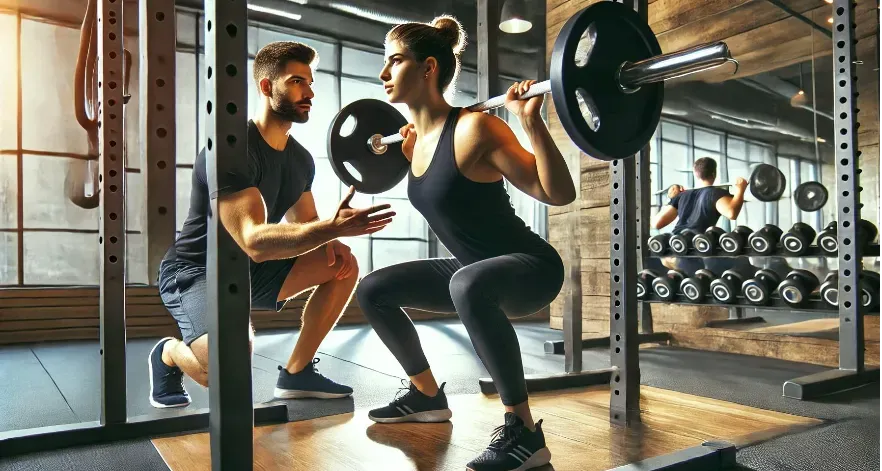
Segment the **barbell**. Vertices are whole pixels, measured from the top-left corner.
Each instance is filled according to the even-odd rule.
[[[550,68],[550,80],[535,84],[518,99],[527,99],[550,92],[562,126],[572,141],[586,154],[602,160],[616,160],[632,156],[647,144],[659,123],[663,101],[664,81],[717,67],[730,62],[737,64],[724,42],[710,43],[663,55],[654,33],[633,9],[617,2],[599,2],[585,8],[567,21],[555,41]],[[399,147],[390,145],[404,141],[398,130],[408,122],[391,104],[380,100],[362,99],[347,105],[335,116],[328,133],[328,156],[333,169],[342,181],[363,193],[375,194],[391,189],[405,177],[410,164]],[[504,106],[504,95],[467,107],[471,111],[484,111]],[[341,131],[349,118],[355,119],[354,127],[344,135]]]

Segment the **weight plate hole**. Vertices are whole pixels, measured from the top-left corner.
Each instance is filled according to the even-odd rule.
[[[353,178],[359,182],[363,181],[361,175],[350,162],[347,161],[343,163],[343,164],[346,169],[353,177]]]
[[[344,122],[341,126],[339,133],[341,137],[347,137],[353,133],[357,125],[357,117],[350,115]]]
[[[576,90],[576,96],[580,111],[583,118],[591,131],[596,132],[599,130],[601,123],[597,107],[587,92],[581,88]]]
[[[583,67],[588,64],[588,59],[593,49],[597,37],[597,33],[595,23],[591,23],[582,34],[576,48],[575,59],[575,65],[578,67]]]

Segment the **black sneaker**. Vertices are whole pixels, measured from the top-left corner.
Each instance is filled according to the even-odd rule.
[[[315,366],[321,359],[316,358],[298,373],[291,374],[283,367],[279,365],[279,376],[273,396],[280,399],[290,399],[309,398],[330,399],[346,397],[352,395],[353,389],[347,386],[339,384],[320,374]]]
[[[505,415],[505,424],[495,429],[492,442],[484,452],[467,465],[468,471],[521,471],[543,466],[549,463],[552,455],[546,446],[541,426],[542,420],[536,422],[535,431],[531,431],[525,427],[522,419],[508,411]]]
[[[419,422],[428,423],[443,422],[447,421],[452,417],[452,413],[448,406],[444,388],[446,383],[442,383],[437,394],[433,397],[429,397],[418,390],[415,385],[406,380],[402,380],[403,387],[396,394],[396,398],[387,406],[369,411],[369,418],[375,422],[383,423]],[[408,391],[399,397],[398,396],[402,391]]]
[[[163,346],[173,338],[167,337],[159,341],[152,349],[148,357],[148,363],[150,383],[149,403],[156,408],[165,408],[184,407],[190,404],[191,400],[184,386],[183,381],[184,373],[177,367],[170,367],[162,361]]]

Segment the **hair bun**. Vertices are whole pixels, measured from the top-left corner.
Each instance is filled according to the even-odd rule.
[[[464,50],[466,43],[466,33],[460,22],[454,17],[447,15],[443,15],[435,18],[430,25],[439,30],[444,38],[449,42],[454,54],[459,54]]]

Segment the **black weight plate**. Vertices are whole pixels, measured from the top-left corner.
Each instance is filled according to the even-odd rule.
[[[398,184],[407,174],[410,163],[403,154],[401,143],[389,144],[384,154],[377,155],[371,151],[368,142],[372,135],[378,134],[385,136],[396,134],[407,122],[403,115],[389,103],[373,99],[362,99],[345,106],[335,117],[329,130],[328,139],[328,150],[329,160],[336,175],[347,185],[353,185],[358,192],[369,194],[375,194],[390,190]],[[349,117],[355,118],[354,130],[346,136],[341,136],[341,129]],[[355,175],[344,165],[347,161],[360,175]]]
[[[810,212],[814,212],[820,210],[826,203],[828,199],[828,192],[825,186],[819,182],[815,181],[808,181],[798,185],[793,194],[796,206],[803,211]]]
[[[550,69],[552,99],[563,126],[572,141],[589,156],[603,160],[615,160],[632,156],[647,144],[658,125],[663,102],[664,83],[649,84],[632,93],[625,93],[618,84],[618,72],[623,63],[644,60],[662,53],[654,33],[633,9],[616,2],[599,2],[588,7],[568,20],[555,41]],[[582,108],[590,110],[589,117],[583,115]]]
[[[750,190],[752,195],[760,201],[767,202],[779,200],[783,195],[786,185],[786,179],[784,174],[778,168],[768,164],[759,164],[753,171],[750,178]]]

